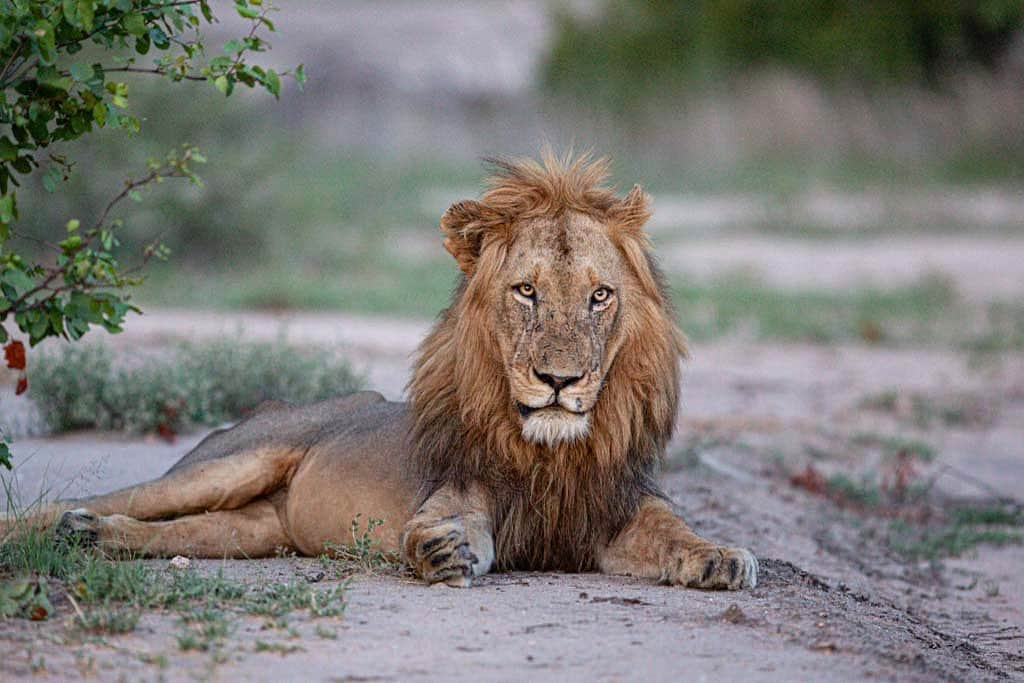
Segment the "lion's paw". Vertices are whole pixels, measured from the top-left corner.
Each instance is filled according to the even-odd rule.
[[[409,537],[405,544],[411,556],[407,558],[418,575],[430,584],[443,582],[451,586],[464,587],[470,586],[474,573],[474,566],[480,561],[470,549],[469,540],[461,519],[457,516],[442,518],[433,524],[421,524],[408,531]]]
[[[683,549],[673,555],[663,573],[662,579],[667,583],[697,588],[738,590],[757,587],[758,564],[756,557],[747,549],[715,546]]]
[[[79,508],[62,513],[55,530],[56,538],[61,541],[83,546],[91,546],[98,543],[100,519],[97,515],[84,508]]]

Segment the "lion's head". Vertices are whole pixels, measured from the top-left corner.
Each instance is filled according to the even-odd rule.
[[[422,346],[410,388],[420,450],[450,463],[450,455],[436,451],[455,448],[485,450],[491,464],[503,456],[524,468],[553,451],[573,460],[590,459],[609,465],[623,462],[629,452],[645,460],[661,451],[673,428],[678,388],[678,361],[685,348],[682,335],[675,326],[643,226],[649,216],[648,197],[636,186],[623,198],[602,185],[608,168],[606,160],[556,158],[548,152],[540,164],[529,160],[492,162],[495,170],[481,198],[454,204],[440,220],[446,248],[456,259],[464,275],[449,307]]]

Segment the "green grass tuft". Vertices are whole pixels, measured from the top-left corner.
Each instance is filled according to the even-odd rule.
[[[57,538],[53,530],[29,527],[25,511],[14,509],[9,516],[15,520],[13,532],[0,543],[0,616],[45,619],[55,616],[48,596],[58,591],[66,595],[74,611],[74,624],[86,633],[119,634],[134,630],[142,613],[148,610],[166,610],[181,617],[177,638],[180,649],[219,653],[225,640],[233,631],[232,618],[248,615],[272,617],[274,627],[287,628],[287,615],[300,610],[314,618],[342,616],[345,609],[346,582],[314,587],[304,581],[286,583],[274,582],[253,586],[226,579],[220,571],[209,577],[193,569],[161,571],[138,559],[114,560],[97,549]]]
[[[357,573],[396,573],[401,571],[402,565],[396,558],[381,550],[380,539],[372,532],[383,524],[383,519],[370,518],[363,530],[360,520],[361,515],[357,515],[350,525],[351,542],[346,544],[337,544],[329,542],[325,545],[327,552],[319,557],[321,564],[325,571],[330,571],[337,577],[347,577]]]
[[[918,439],[867,432],[860,432],[852,436],[852,443],[869,448],[876,448],[887,458],[895,458],[903,455],[924,462],[930,462],[934,460],[937,454],[935,448],[926,442]]]
[[[982,544],[998,546],[1012,545],[1024,543],[1024,535],[1019,531],[1000,528],[989,528],[955,524],[934,530],[928,530],[923,532],[911,530],[908,525],[894,524],[891,532],[890,545],[901,554],[912,559],[938,559],[942,557],[959,556]]]
[[[961,555],[983,544],[1001,546],[1024,543],[1024,515],[1019,508],[990,504],[958,506],[949,511],[944,522],[938,525],[913,525],[898,519],[891,524],[888,539],[890,546],[908,558],[934,560],[944,557]]]
[[[858,482],[843,474],[834,474],[827,479],[827,490],[833,495],[844,501],[868,508],[878,508],[883,502],[883,494],[877,483],[869,477],[865,477]]]

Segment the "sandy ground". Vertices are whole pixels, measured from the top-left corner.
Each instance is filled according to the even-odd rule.
[[[489,576],[471,589],[430,588],[400,577],[360,576],[349,587],[345,618],[319,620],[293,615],[294,634],[264,631],[259,620],[240,617],[218,663],[207,653],[180,653],[174,639],[177,616],[149,612],[133,634],[82,641],[61,623],[71,614],[66,604],[44,625],[21,621],[0,622],[0,676],[6,680],[94,677],[100,680],[188,679],[315,680],[499,679],[696,680],[1020,680],[1024,672],[1024,547],[986,547],[940,563],[906,561],[864,533],[878,523],[790,485],[787,475],[812,460],[823,470],[859,471],[881,466],[868,455],[855,453],[843,436],[873,430],[925,438],[939,454],[921,475],[934,474],[939,499],[1018,496],[1024,479],[1024,356],[1006,356],[988,363],[954,352],[725,343],[698,347],[685,375],[682,423],[661,483],[700,532],[753,550],[762,562],[762,583],[753,591],[728,594],[663,587],[620,577],[520,573]],[[354,357],[373,385],[398,398],[408,372],[408,357],[427,324],[345,316],[243,316],[227,318],[204,314],[157,313],[118,339],[118,344],[160,344],[174,330],[200,336],[243,327],[249,336],[273,336],[284,322],[287,334],[341,346]],[[174,444],[94,433],[17,441],[19,488],[27,498],[43,488],[71,497],[98,492],[158,475],[203,435],[187,435]],[[976,422],[955,426],[910,427],[899,417],[860,408],[863,397],[894,387],[932,397],[982,396],[986,407]],[[200,562],[198,568],[251,582],[307,580],[312,560],[286,558],[262,561]],[[257,638],[299,648],[288,654],[256,651]],[[322,638],[315,628],[326,623],[338,638]],[[166,655],[166,666],[143,662],[158,654]],[[689,458],[695,439],[708,445]]]
[[[888,237],[842,241],[817,241],[795,238],[752,236],[721,237],[683,241],[668,245],[661,251],[663,263],[667,269],[710,281],[725,274],[746,274],[775,287],[802,290],[826,289],[847,290],[870,285],[884,289],[914,284],[928,276],[943,276],[968,300],[986,302],[992,299],[1011,299],[1024,290],[1024,274],[1019,267],[1024,261],[1024,241],[1018,237],[984,236],[931,236],[928,240],[912,237]]]

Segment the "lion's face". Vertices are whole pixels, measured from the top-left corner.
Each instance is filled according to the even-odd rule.
[[[589,415],[596,402],[616,350],[617,321],[623,306],[628,305],[628,294],[623,292],[625,264],[603,225],[592,217],[576,212],[567,212],[554,219],[537,217],[517,227],[515,240],[509,246],[502,266],[491,284],[492,322],[508,381],[511,402],[520,415],[523,437],[532,442],[550,445],[584,438],[590,423]]]
[[[529,161],[496,162],[496,172],[479,201],[467,200],[452,205],[440,219],[446,247],[465,274],[445,314],[422,344],[410,388],[420,448],[431,457],[443,458],[468,438],[491,457],[500,456],[526,469],[541,445],[562,455],[587,452],[604,465],[624,459],[630,452],[659,453],[674,426],[680,354],[685,353],[685,343],[673,320],[643,226],[650,214],[647,197],[637,185],[623,197],[601,185],[606,169],[605,161],[559,159],[547,154],[541,164]],[[475,467],[488,459],[473,459]]]

